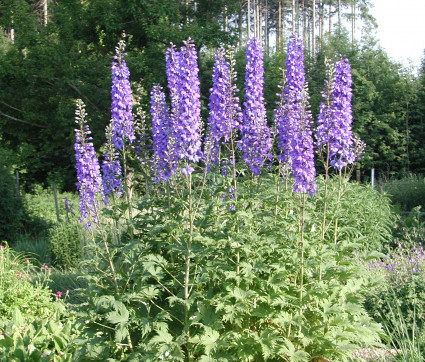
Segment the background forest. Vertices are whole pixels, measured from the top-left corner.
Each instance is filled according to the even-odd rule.
[[[54,182],[63,190],[75,190],[75,175],[73,143],[74,101],[80,97],[86,102],[96,150],[100,147],[103,131],[110,118],[110,64],[115,45],[125,32],[127,42],[127,59],[134,90],[139,89],[145,111],[149,110],[148,95],[154,82],[166,86],[164,53],[170,42],[180,44],[183,39],[192,38],[198,49],[203,111],[205,120],[215,51],[219,45],[230,44],[236,46],[239,89],[243,89],[245,60],[244,51],[248,36],[261,37],[265,53],[265,100],[270,124],[284,64],[286,44],[293,30],[302,36],[306,50],[306,69],[313,114],[317,116],[325,71],[324,60],[340,54],[350,59],[353,77],[353,131],[367,143],[366,155],[361,164],[362,176],[368,176],[373,166],[381,177],[401,176],[409,172],[420,173],[425,171],[424,124],[425,91],[425,63],[417,74],[392,61],[370,34],[376,24],[368,12],[373,2],[366,0],[159,0],[154,1],[144,0],[73,0],[61,1],[39,0],[3,0],[0,6],[0,147],[2,165],[10,171],[19,171],[21,183],[27,190],[37,183],[46,186]]]

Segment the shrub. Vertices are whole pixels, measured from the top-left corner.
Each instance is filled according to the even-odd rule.
[[[73,223],[58,223],[51,228],[50,228],[48,233],[49,247],[54,259],[55,264],[60,266],[63,268],[68,268],[75,267],[81,259],[83,243],[81,231],[79,226]]]
[[[2,239],[11,243],[22,227],[26,217],[24,206],[21,198],[16,193],[16,185],[13,177],[8,173],[2,173],[0,175],[0,216],[0,242]]]

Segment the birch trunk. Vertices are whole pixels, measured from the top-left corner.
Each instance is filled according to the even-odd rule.
[[[46,26],[48,22],[48,7],[47,0],[43,0],[43,25]]]
[[[247,39],[250,39],[251,36],[250,32],[251,24],[251,9],[250,0],[248,0],[247,3]]]
[[[332,33],[332,0],[329,0],[329,38],[331,37]]]
[[[316,4],[316,0],[312,0],[312,55],[314,58],[315,54],[315,45],[316,41],[315,36],[316,16],[316,12],[315,10]]]
[[[295,0],[292,0],[292,32],[295,33]]]

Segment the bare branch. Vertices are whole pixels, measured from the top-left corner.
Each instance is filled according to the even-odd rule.
[[[22,120],[6,114],[0,111],[0,115],[18,122],[30,125],[36,127],[46,129],[47,127],[36,123],[32,123],[28,121]]]

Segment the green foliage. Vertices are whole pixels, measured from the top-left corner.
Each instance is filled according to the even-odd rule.
[[[400,304],[399,296],[390,286],[390,289],[385,297],[386,310],[379,313],[381,321],[389,337],[389,343],[397,352],[397,360],[406,361],[425,361],[425,334],[421,323],[417,322],[421,320],[416,314],[416,309],[411,310],[412,318],[411,320],[406,320],[406,313],[402,311]]]
[[[22,255],[15,252],[7,246],[0,249],[0,314],[2,319],[10,319],[14,312],[15,308],[18,308],[23,317],[27,320],[34,318],[44,318],[51,314],[54,306],[51,302],[51,294],[43,282],[33,284],[35,277],[35,271],[30,262],[25,259]],[[47,277],[48,271],[42,267],[43,277]]]
[[[26,214],[23,202],[19,195],[17,193],[17,187],[14,178],[5,169],[0,175],[0,218],[0,240],[12,242],[23,226],[25,220]]]
[[[354,258],[355,253],[371,258],[383,243],[389,243],[389,228],[393,220],[387,199],[369,188],[345,182],[340,185],[338,179],[329,180],[327,201],[331,210],[336,207],[338,188],[342,187],[338,210],[327,215],[327,230],[323,242],[320,237],[324,198],[324,182],[320,180],[318,194],[306,203],[304,239],[301,247],[299,223],[301,214],[301,199],[292,195],[291,184],[277,186],[275,176],[266,174],[259,180],[244,179],[239,182],[237,200],[225,197],[231,180],[216,173],[205,175],[193,173],[193,188],[190,194],[185,180],[174,180],[169,194],[157,186],[156,196],[140,200],[131,224],[125,233],[117,236],[114,225],[102,225],[102,233],[107,236],[108,253],[99,234],[91,258],[83,263],[90,270],[101,270],[87,276],[87,302],[79,313],[83,328],[81,336],[79,358],[94,356],[131,360],[155,361],[159,359],[240,360],[248,361],[279,360],[305,361],[320,357],[335,360],[349,360],[353,351],[359,347],[379,345],[381,329],[368,315],[363,306],[367,289],[379,286],[379,280],[371,278],[366,266]],[[127,212],[124,206],[109,210],[118,219]],[[339,218],[337,244],[334,243],[334,223]],[[300,257],[304,249],[303,276],[301,272]],[[237,207],[235,213],[228,210],[231,203]],[[300,298],[300,278],[304,279]]]
[[[425,180],[421,175],[417,176],[412,174],[401,179],[392,179],[382,184],[381,189],[387,193],[393,204],[398,206],[403,211],[409,211],[418,206],[425,210]]]
[[[407,328],[411,336],[415,327],[419,331],[423,330],[425,318],[425,283],[424,279],[425,267],[424,244],[425,238],[425,224],[417,219],[410,217],[406,222],[400,219],[396,226],[396,235],[392,247],[388,248],[388,253],[383,259],[370,262],[368,266],[372,273],[378,277],[383,277],[385,281],[384,285],[371,291],[366,305],[376,320],[382,323],[392,323],[391,328],[400,328],[397,333]]]
[[[44,237],[36,237],[26,234],[22,235],[19,235],[15,240],[13,247],[14,250],[26,257],[28,257],[33,264],[46,265],[50,265],[52,261],[51,254],[49,248],[48,240]]]
[[[78,334],[73,314],[68,312],[59,292],[54,301],[52,293],[47,286],[49,276],[49,268],[43,266],[40,270],[32,265],[30,261],[6,246],[0,249],[0,359],[10,361],[59,361],[72,361],[71,339]]]
[[[72,223],[58,223],[49,230],[48,235],[49,250],[51,251],[55,264],[64,268],[76,267],[81,258],[84,244],[84,232],[80,225]]]

